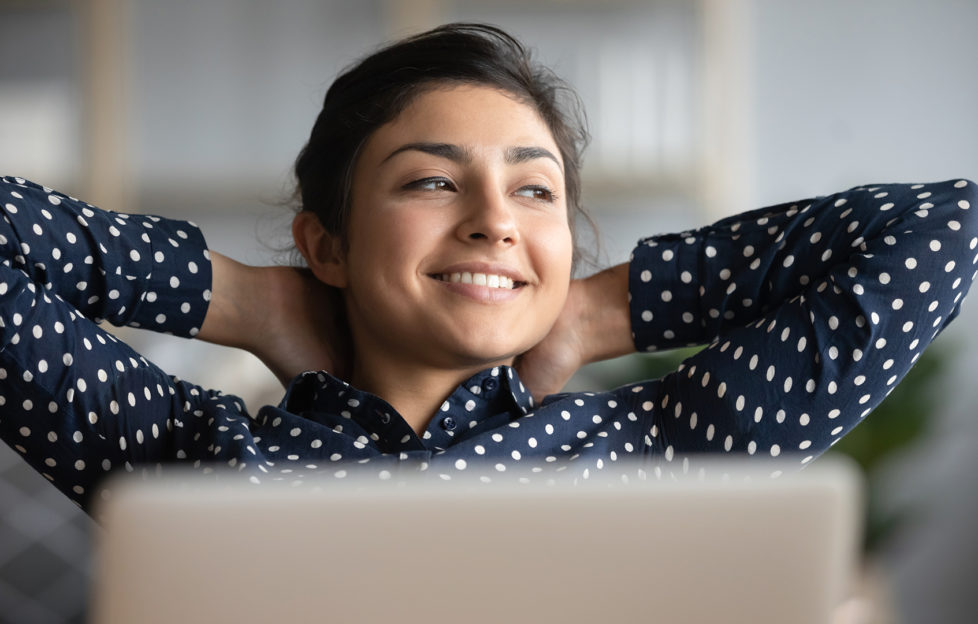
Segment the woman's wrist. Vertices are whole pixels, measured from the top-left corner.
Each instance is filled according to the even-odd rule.
[[[254,337],[257,332],[256,320],[258,316],[252,308],[255,300],[255,294],[261,292],[261,268],[245,265],[216,252],[210,251],[212,272],[211,298],[205,318],[200,331],[196,337],[202,340],[220,345],[250,350],[249,338]]]
[[[631,330],[629,303],[628,264],[620,264],[583,279],[572,282],[569,298],[579,311],[582,364],[615,358],[635,351]]]

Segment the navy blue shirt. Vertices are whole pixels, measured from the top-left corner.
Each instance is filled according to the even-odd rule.
[[[17,177],[0,179],[0,437],[72,499],[88,506],[107,471],[145,466],[158,471],[176,461],[210,471],[221,465],[255,482],[286,479],[300,485],[307,477],[343,478],[353,471],[371,471],[384,480],[405,472],[424,472],[447,480],[464,475],[488,481],[516,473],[586,477],[633,459],[652,470],[690,465],[698,453],[734,453],[783,458],[805,465],[842,437],[884,399],[935,336],[953,319],[976,273],[978,230],[976,184],[963,179],[930,184],[870,186],[744,213],[697,230],[642,239],[630,260],[630,307],[635,346],[640,351],[708,344],[667,376],[603,392],[550,395],[537,406],[511,367],[498,367],[478,373],[447,397],[420,437],[388,403],[322,371],[304,373],[292,381],[281,404],[250,411],[239,398],[171,377],[100,327],[100,320],[186,336],[196,335],[208,308],[212,273],[204,239],[193,224],[156,217],[110,213]]]

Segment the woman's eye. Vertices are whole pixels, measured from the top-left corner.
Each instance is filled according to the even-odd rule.
[[[517,195],[533,199],[538,201],[551,202],[555,201],[556,197],[555,193],[545,186],[533,185],[520,188],[516,192]]]
[[[413,181],[402,187],[406,190],[431,191],[456,191],[455,187],[450,180],[440,177],[430,177]]]

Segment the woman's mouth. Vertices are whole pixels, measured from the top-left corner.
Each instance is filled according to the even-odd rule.
[[[429,276],[437,280],[453,283],[470,284],[491,288],[495,288],[511,290],[524,286],[526,282],[515,281],[507,276],[489,273],[469,272],[452,272],[454,273],[436,274],[432,274]]]

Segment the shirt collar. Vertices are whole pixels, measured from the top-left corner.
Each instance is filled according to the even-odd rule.
[[[309,371],[299,375],[292,380],[280,405],[286,411],[316,420],[318,414],[340,415],[354,419],[370,431],[374,420],[379,420],[385,423],[400,416],[394,408],[383,399],[371,393],[360,390],[325,371]],[[506,411],[514,418],[527,414],[534,408],[533,398],[520,379],[515,369],[508,366],[497,366],[477,373],[461,384],[443,404],[439,412],[457,412],[460,405],[463,413],[470,413],[473,418],[488,416],[486,412],[492,405],[492,412]],[[433,426],[442,414],[436,413],[429,426]]]

